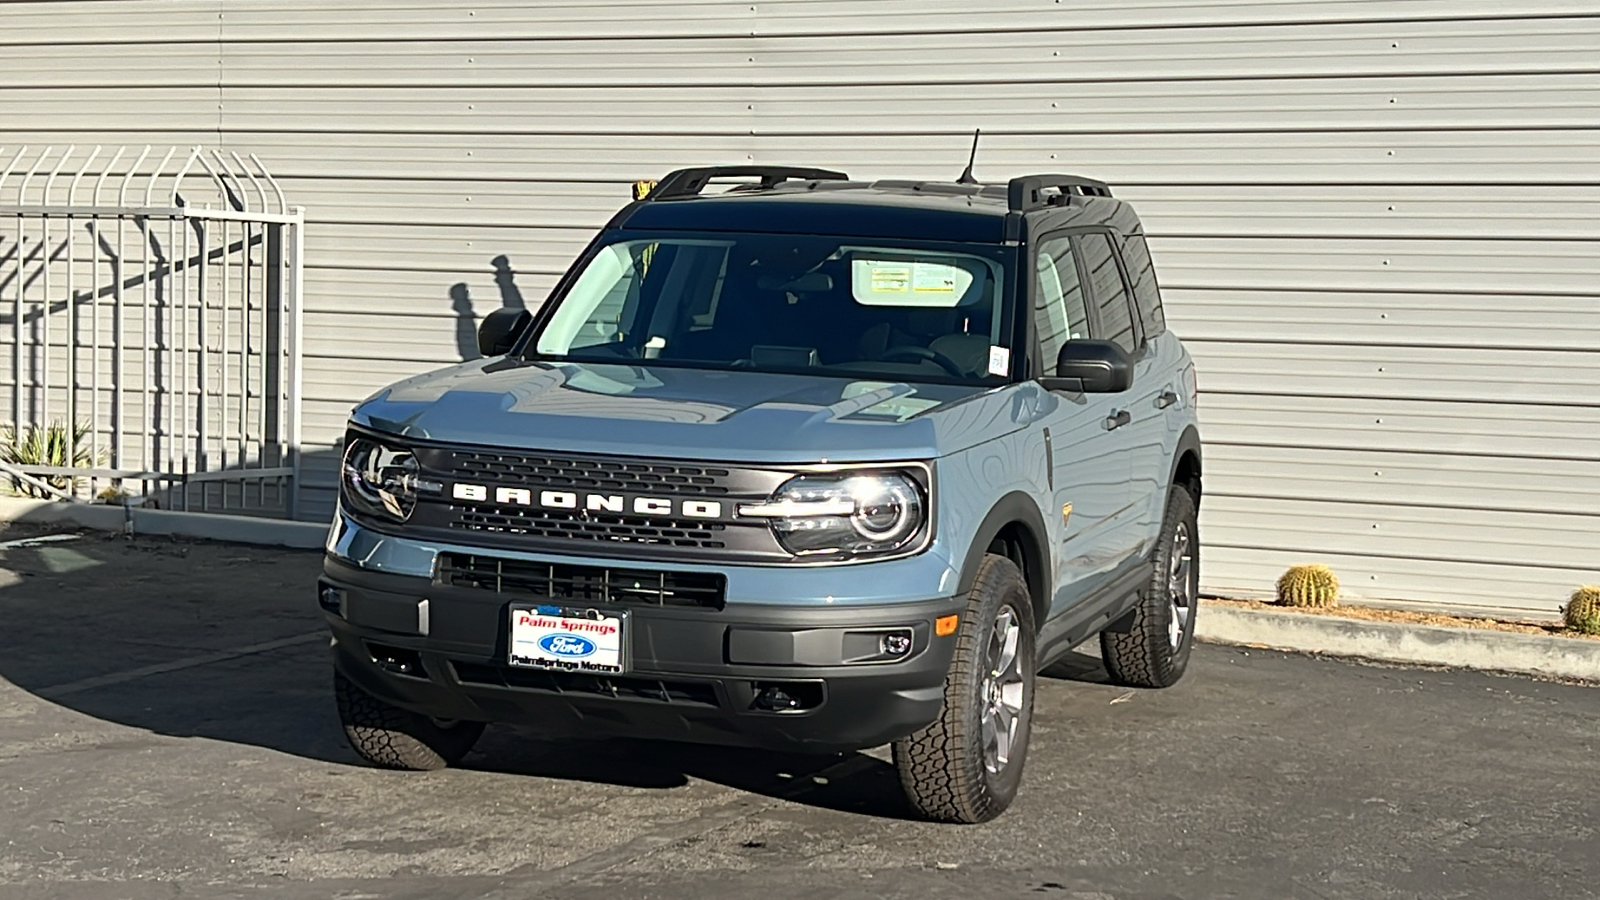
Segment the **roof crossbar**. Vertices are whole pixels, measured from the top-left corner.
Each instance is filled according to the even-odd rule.
[[[1112,197],[1110,187],[1105,182],[1074,175],[1046,174],[1023,176],[1011,179],[1008,185],[1008,206],[1011,211],[1020,213],[1045,206],[1050,202],[1045,192],[1050,189],[1057,189],[1062,197],[1069,197],[1074,194],[1090,197]]]
[[[760,189],[768,189],[790,180],[846,181],[849,176],[840,172],[822,169],[775,166],[717,166],[680,169],[667,174],[644,199],[650,201],[679,198],[699,195],[712,180],[718,178],[758,178]]]

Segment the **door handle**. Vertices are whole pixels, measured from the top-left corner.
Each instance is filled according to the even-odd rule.
[[[1104,427],[1109,431],[1130,424],[1132,416],[1127,410],[1121,410],[1106,418],[1104,422]]]
[[[1164,409],[1174,405],[1178,402],[1179,398],[1175,393],[1170,390],[1164,390],[1158,397],[1155,402],[1156,408],[1160,409]]]

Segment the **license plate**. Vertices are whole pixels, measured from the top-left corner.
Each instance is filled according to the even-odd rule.
[[[604,673],[621,673],[625,670],[624,637],[626,614],[609,615],[596,611],[542,605],[535,607],[512,607],[511,612],[509,659],[510,665],[565,671]]]

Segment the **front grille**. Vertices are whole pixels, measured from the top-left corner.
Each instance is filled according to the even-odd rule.
[[[697,496],[724,496],[730,492],[723,482],[732,473],[728,469],[665,461],[625,459],[606,459],[496,452],[451,450],[448,458],[450,476],[470,481],[483,481],[500,485],[534,484],[551,489],[624,491],[651,494],[691,494]]]
[[[582,694],[620,699],[641,699],[676,704],[686,704],[715,707],[719,705],[714,687],[710,683],[685,682],[621,676],[597,676],[587,674],[452,662],[458,681],[464,684],[537,691],[555,694]]]
[[[480,589],[560,602],[602,605],[683,607],[721,610],[725,605],[726,577],[716,573],[626,569],[537,562],[455,553],[441,554],[438,580],[444,585]]]
[[[424,476],[443,485],[442,495],[421,500],[407,524],[418,533],[474,547],[608,555],[651,560],[790,561],[766,520],[737,516],[740,504],[765,502],[794,472],[782,469],[666,459],[569,454],[509,448],[422,446],[415,451]],[[552,494],[566,498],[564,502],[545,499]]]
[[[693,523],[689,520],[666,521],[641,517],[613,516],[513,507],[451,505],[447,526],[454,529],[556,539],[592,540],[705,549],[720,549],[726,546],[721,536],[728,526],[721,523]]]

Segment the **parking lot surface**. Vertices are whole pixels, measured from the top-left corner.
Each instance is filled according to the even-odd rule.
[[[1386,668],[1268,652],[1198,647],[1186,682],[1162,693],[1106,685],[1095,657],[1079,654],[1040,681],[1033,746],[1020,800],[1000,821],[971,828],[912,822],[884,753],[815,758],[634,742],[557,743],[493,727],[462,768],[418,775],[365,768],[344,745],[331,699],[326,640],[313,597],[317,553],[93,534],[26,547],[2,543],[49,531],[12,525],[0,542],[0,898],[450,898],[988,898],[1572,898],[1600,897],[1600,689],[1464,672]]]

